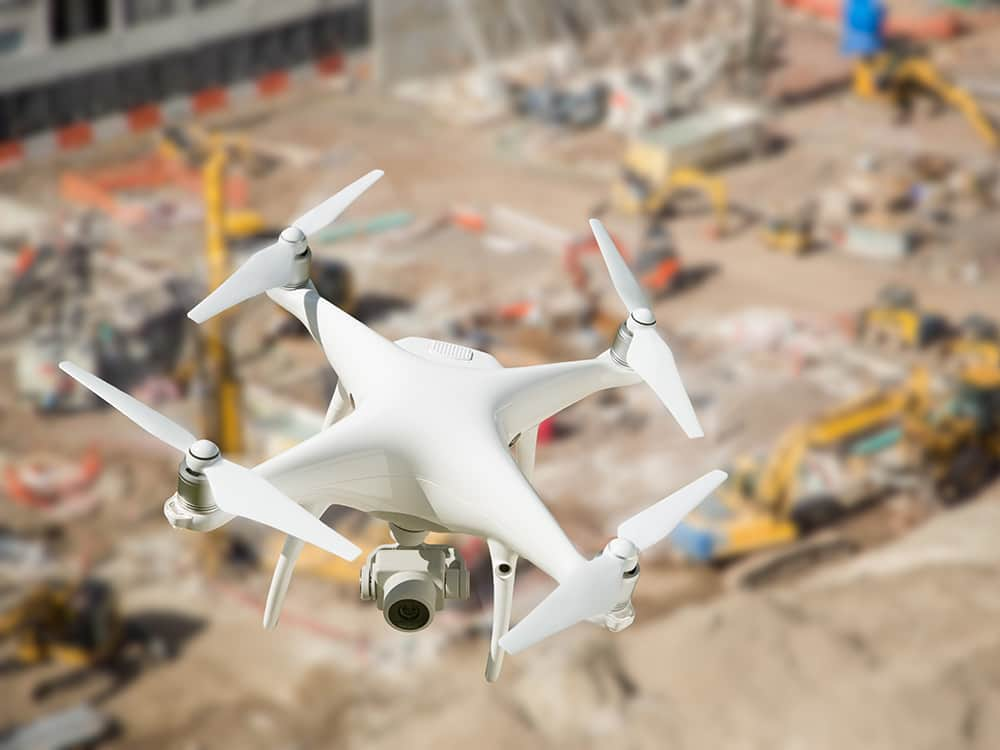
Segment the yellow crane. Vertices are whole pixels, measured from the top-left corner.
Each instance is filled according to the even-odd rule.
[[[229,314],[223,313],[201,325],[200,349],[197,366],[203,387],[202,434],[215,442],[226,455],[239,455],[244,448],[241,400],[242,390],[233,365],[230,344],[231,332],[227,322]],[[221,144],[214,149],[203,165],[203,180],[205,211],[205,249],[210,290],[215,290],[231,273],[225,224],[226,210],[224,184],[229,155],[225,145]]]
[[[211,165],[212,159],[217,159],[220,152],[228,159],[234,156],[245,166],[249,166],[251,172],[262,171],[273,161],[271,157],[262,153],[262,147],[242,134],[219,132],[209,132],[196,127],[169,127],[164,130],[158,145],[159,153],[170,160],[181,161],[202,171],[203,182],[208,171],[217,168]],[[233,207],[225,204],[227,182],[224,178],[225,166],[223,164],[223,182],[218,190],[224,201],[221,221],[226,237],[234,239],[250,238],[265,232],[269,228],[260,213],[250,209]]]

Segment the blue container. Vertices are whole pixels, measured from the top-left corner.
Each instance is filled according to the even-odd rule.
[[[843,7],[843,30],[841,44],[841,52],[847,56],[854,57],[868,56],[882,51],[885,45],[885,40],[883,31],[886,14],[886,8],[881,0],[845,0]]]
[[[716,541],[712,532],[687,523],[681,522],[668,537],[668,542],[674,550],[678,552],[686,559],[701,562],[707,562],[712,560]]]

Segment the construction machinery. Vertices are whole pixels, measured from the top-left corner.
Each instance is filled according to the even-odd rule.
[[[978,365],[967,369],[958,377],[951,394],[935,408],[911,416],[905,423],[905,433],[910,465],[928,481],[928,485],[943,504],[952,504],[967,498],[991,480],[1000,468],[1000,366]]]
[[[1000,132],[972,95],[968,91],[952,82],[941,72],[926,53],[908,46],[901,47],[857,60],[854,67],[853,84],[854,93],[864,98],[890,102],[904,121],[911,115],[915,99],[922,94],[938,103],[950,105],[964,116],[990,149],[996,149],[1000,144]]]
[[[33,278],[15,299],[20,308],[22,330],[15,357],[17,393],[41,413],[93,406],[93,399],[58,372],[57,363],[68,356],[81,357],[111,381],[128,388],[150,375],[171,372],[182,357],[188,329],[185,323],[185,309],[196,292],[187,280],[161,268],[149,267],[123,254],[108,253],[90,229],[74,230],[72,239],[41,243],[35,257]],[[83,223],[90,227],[92,215]]]
[[[960,372],[969,367],[979,366],[1000,367],[1000,326],[994,321],[982,315],[974,314],[968,316],[960,322],[953,337],[947,343],[947,353],[949,361]]]
[[[241,413],[242,389],[235,370],[230,346],[231,330],[226,316],[218,316],[200,329],[199,354],[196,367],[203,401],[202,418],[202,433],[206,435],[224,450],[237,455],[243,451],[243,429]],[[230,274],[230,265],[225,226],[226,209],[224,188],[229,152],[226,147],[214,148],[203,168],[205,213],[205,249],[210,289],[216,289]]]
[[[237,159],[246,171],[256,175],[273,166],[273,159],[262,153],[257,143],[252,143],[245,135],[223,132],[210,132],[195,126],[186,127],[172,126],[163,129],[158,146],[158,153],[165,159],[181,162],[191,168],[201,170],[203,180],[207,179],[207,170],[218,168],[212,165],[212,160],[218,152],[223,151],[231,158]],[[227,183],[223,190],[229,194],[222,217],[222,225],[226,237],[233,240],[248,239],[259,239],[270,227],[257,211],[243,207],[245,189],[242,183]],[[236,201],[231,194],[238,189],[240,194]],[[231,202],[236,202],[237,206],[227,205]]]
[[[952,82],[939,70],[925,50],[904,39],[888,39],[885,30],[887,12],[883,0],[849,0],[844,4],[842,50],[848,56],[855,58],[853,84],[854,91],[859,97],[890,102],[903,120],[911,115],[916,96],[926,95],[939,104],[948,104],[965,116],[977,133],[992,150],[1000,146],[1000,134],[991,120],[968,91]]]
[[[23,665],[54,661],[73,667],[89,666],[110,658],[123,642],[124,630],[116,596],[108,584],[97,579],[86,579],[75,583],[47,582],[32,589],[0,615],[0,638],[14,640],[16,660]]]
[[[913,289],[896,285],[889,285],[880,291],[875,304],[863,310],[858,317],[857,328],[858,338],[878,344],[899,348],[920,349],[946,341],[950,334],[951,328],[946,318],[936,313],[927,312],[920,309]]]
[[[702,194],[712,207],[714,218],[714,232],[717,237],[725,234],[728,220],[728,194],[726,184],[723,179],[693,167],[685,167],[666,171],[662,171],[662,160],[657,157],[650,145],[636,142],[627,149],[623,162],[622,177],[613,187],[613,199],[617,209],[627,214],[660,217],[675,208],[681,194],[693,192]]]
[[[508,96],[516,113],[539,120],[549,125],[579,129],[596,125],[603,120],[607,111],[608,89],[601,81],[580,81],[561,84],[549,75],[542,83],[535,85],[513,82],[508,83]]]
[[[908,381],[900,387],[875,391],[785,432],[766,459],[740,458],[729,472],[733,480],[705,502],[677,528],[671,538],[675,552],[685,559],[703,562],[724,561],[771,548],[785,546],[830,523],[888,490],[889,481],[877,468],[902,440],[901,421],[905,415],[924,413],[929,395],[929,377],[925,370],[916,370]]]
[[[633,270],[643,288],[656,297],[679,291],[701,274],[694,274],[686,267],[677,251],[665,222],[661,219],[653,219],[647,225],[637,257],[633,260],[622,242],[615,238],[616,245],[621,249],[623,257]],[[585,257],[599,253],[599,248],[591,236],[571,241],[564,250],[564,265],[575,288],[583,294],[590,295],[590,277],[583,262]]]
[[[99,702],[127,683],[143,666],[170,658],[175,654],[175,646],[168,637],[158,634],[142,616],[126,619],[121,612],[117,594],[108,582],[88,577],[74,581],[51,580],[40,583],[24,592],[9,594],[0,613],[0,640],[13,641],[13,667],[24,668],[39,664],[57,663],[69,669],[43,679],[33,688],[33,697],[40,701],[54,692],[73,687],[97,673],[106,673],[113,681],[94,700]],[[178,635],[194,633],[194,624],[178,619],[173,625]],[[164,613],[151,613],[162,619]]]
[[[791,213],[774,213],[767,217],[763,232],[763,241],[767,248],[789,255],[802,256],[809,252],[814,246],[815,235],[816,203],[809,201]]]
[[[617,209],[628,214],[658,217],[674,206],[682,193],[694,191],[703,194],[711,204],[715,217],[714,231],[719,236],[727,230],[728,209],[728,192],[724,179],[708,171],[724,163],[748,156],[760,150],[764,141],[764,121],[762,112],[752,107],[729,105],[707,109],[656,128],[646,129],[629,141],[623,154],[620,177],[612,184],[612,201]]]

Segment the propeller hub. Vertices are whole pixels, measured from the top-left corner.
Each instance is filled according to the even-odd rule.
[[[284,242],[295,246],[300,251],[306,247],[307,243],[307,239],[305,233],[299,228],[293,225],[283,230],[278,238]]]
[[[655,316],[650,308],[638,308],[631,311],[630,316],[634,322],[644,326],[650,326],[655,325],[656,321]]]
[[[189,448],[186,463],[189,469],[195,472],[200,472],[207,466],[213,463],[220,458],[220,451],[217,445],[211,441],[206,439],[201,439],[194,442]]]
[[[608,555],[621,560],[626,564],[626,570],[630,570],[634,568],[638,561],[638,547],[631,541],[627,539],[619,537],[610,541],[606,546],[605,551]]]

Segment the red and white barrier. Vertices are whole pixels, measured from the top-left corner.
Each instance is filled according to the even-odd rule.
[[[0,141],[0,169],[13,168],[27,160],[47,157],[58,153],[78,150],[97,142],[106,141],[130,133],[139,133],[158,128],[168,123],[223,110],[235,104],[253,99],[268,98],[289,90],[293,85],[307,81],[341,74],[344,69],[344,56],[337,52],[297,68],[271,72],[255,80],[243,81],[224,87],[206,88],[188,95],[176,97],[158,103],[150,104],[88,122],[80,122],[54,130],[41,132],[18,140]]]

